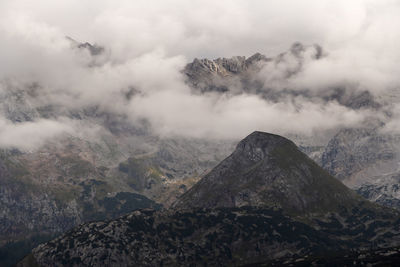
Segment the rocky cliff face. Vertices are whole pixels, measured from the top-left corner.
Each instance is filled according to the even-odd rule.
[[[400,177],[399,173],[391,173],[393,174],[377,176],[375,181],[369,183],[365,183],[358,187],[356,191],[362,196],[370,200],[385,206],[397,209],[400,209]]]
[[[39,246],[21,262],[19,266],[91,266],[95,265],[110,266],[130,266],[134,265],[153,266],[180,266],[209,264],[214,265],[238,265],[265,262],[281,262],[281,258],[300,257],[316,257],[324,253],[340,252],[352,250],[373,249],[400,245],[400,218],[398,213],[371,203],[357,196],[350,190],[323,171],[313,162],[297,149],[291,141],[279,136],[256,131],[241,141],[234,152],[177,201],[174,209],[158,211],[148,210],[137,211],[116,220],[84,224],[56,239]],[[245,198],[243,192],[247,193],[249,197]]]
[[[328,144],[323,153],[321,163],[324,168],[347,185],[355,189],[363,196],[370,200],[390,207],[399,208],[400,197],[398,193],[399,153],[400,149],[398,142],[400,136],[384,132],[379,128],[367,128],[365,129],[345,129],[336,134]]]
[[[398,156],[399,146],[397,141],[399,137],[394,135],[384,134],[380,134],[379,129],[344,129],[335,135],[328,144],[322,157],[322,167],[326,169],[332,174],[347,184],[355,187],[367,182],[373,181],[375,176],[394,172],[398,170]]]
[[[219,58],[214,60],[206,59],[196,59],[191,63],[188,64],[183,71],[186,75],[188,79],[188,83],[203,92],[211,91],[224,92],[232,90],[232,87],[239,83],[243,85],[246,83],[250,83],[255,73],[261,70],[262,66],[266,63],[272,60],[272,59],[258,53],[246,59],[244,56],[238,56],[230,58]]]
[[[342,86],[333,87],[325,90],[314,90],[305,88],[299,89],[293,88],[287,83],[289,79],[294,77],[302,72],[306,63],[319,60],[324,57],[324,50],[318,45],[304,45],[300,43],[295,43],[289,50],[274,57],[270,57],[257,53],[247,58],[243,56],[237,56],[229,58],[205,59],[195,59],[184,68],[183,72],[186,76],[186,81],[193,89],[194,93],[198,93],[211,92],[223,94],[254,94],[273,102],[281,102],[290,98],[303,97],[306,99],[324,102],[336,102],[342,105],[356,110],[369,108],[378,109],[383,105],[369,91],[349,88]]]

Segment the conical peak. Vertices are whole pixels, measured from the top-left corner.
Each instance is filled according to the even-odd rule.
[[[180,208],[203,207],[224,207],[257,206],[279,207],[289,214],[303,214],[317,212],[337,211],[342,207],[352,207],[360,202],[359,198],[349,189],[325,171],[298,149],[294,143],[282,136],[256,131],[245,138],[240,142],[234,152],[200,180],[197,184],[179,198],[173,207]]]
[[[239,154],[246,157],[252,161],[258,161],[263,159],[269,154],[276,148],[286,144],[287,145],[296,146],[293,142],[281,136],[264,132],[259,131],[255,131],[242,140],[237,146],[234,155]]]

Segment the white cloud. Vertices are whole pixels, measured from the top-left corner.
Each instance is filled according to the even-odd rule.
[[[36,149],[44,144],[48,141],[63,134],[72,133],[73,129],[68,125],[62,123],[58,121],[46,120],[40,120],[32,122],[25,122],[17,124],[13,124],[1,117],[0,122],[0,146],[8,148],[18,148],[22,150],[28,150],[28,151]]]
[[[184,83],[184,78],[180,71],[186,63],[196,57],[217,57],[237,55],[250,55],[258,51],[272,57],[286,50],[295,42],[310,44],[319,43],[327,52],[327,56],[320,60],[305,60],[299,73],[288,79],[283,73],[297,65],[289,59],[285,66],[268,65],[261,73],[261,79],[276,90],[283,88],[325,90],[339,86],[347,86],[362,90],[366,89],[377,95],[399,87],[399,69],[397,65],[400,59],[400,36],[397,32],[400,25],[400,2],[388,0],[349,1],[307,0],[301,1],[279,0],[267,1],[223,0],[219,1],[203,0],[186,1],[182,0],[155,1],[67,0],[53,1],[3,0],[0,4],[0,80],[17,80],[21,84],[37,82],[41,85],[39,99],[35,99],[36,104],[53,104],[68,110],[96,105],[101,109],[126,115],[135,122],[140,119],[147,119],[156,133],[163,135],[180,135],[201,137],[214,136],[225,138],[239,138],[256,129],[277,132],[299,131],[304,134],[310,134],[314,131],[359,123],[370,114],[366,111],[353,111],[334,102],[326,103],[311,99],[292,98],[276,104],[253,95],[194,95]],[[16,124],[3,120],[1,136],[5,136],[1,144],[20,144],[10,137],[10,133],[23,137],[24,131],[38,133],[37,143],[43,142],[42,136],[53,136],[66,130],[62,123],[43,121]],[[101,66],[88,67],[92,60],[88,52],[73,49],[65,36],[102,45],[106,48],[106,58],[101,60]],[[129,100],[123,95],[132,88],[142,93]],[[39,135],[42,123],[50,128],[49,135]]]

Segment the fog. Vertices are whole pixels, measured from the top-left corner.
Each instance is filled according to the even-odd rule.
[[[240,139],[256,129],[277,133],[298,133],[310,136],[319,132],[340,127],[361,125],[372,116],[382,116],[378,112],[367,109],[356,110],[342,105],[336,101],[322,101],[318,98],[294,96],[277,102],[244,92],[236,94],[194,94],[186,83],[182,69],[195,58],[214,58],[240,55],[248,57],[257,52],[273,57],[290,49],[293,43],[299,42],[308,45],[317,44],[323,48],[323,57],[314,61],[312,52],[301,57],[301,65],[289,55],[282,64],[265,65],[256,77],[271,89],[279,91],[288,88],[301,91],[308,90],[316,95],[340,87],[355,91],[368,91],[377,98],[396,91],[399,86],[400,35],[397,30],[400,25],[400,3],[396,1],[375,0],[363,1],[332,1],[322,0],[288,1],[246,1],[242,0],[200,1],[167,0],[163,1],[112,1],[66,0],[54,1],[2,0],[0,4],[0,94],[6,102],[10,93],[37,85],[29,100],[33,108],[48,105],[56,106],[62,110],[77,110],[95,106],[104,111],[124,116],[133,124],[146,120],[155,134],[164,137],[178,136],[200,138]],[[64,112],[45,119],[38,116],[29,121],[12,121],[3,107],[0,123],[0,146],[32,149],[62,134],[80,135],[81,127],[74,127],[71,118],[66,121]],[[79,49],[66,35],[81,43],[87,42],[104,47],[103,54],[93,56],[88,49]],[[396,111],[388,123],[393,131],[399,129]],[[296,68],[295,75],[288,77],[285,73]],[[139,93],[126,97],[133,90]],[[397,104],[393,104],[393,109],[398,110]]]

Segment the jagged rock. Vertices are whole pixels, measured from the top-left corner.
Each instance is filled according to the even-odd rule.
[[[99,45],[95,44],[90,44],[89,42],[81,43],[77,41],[70,37],[66,36],[66,39],[70,41],[74,48],[75,47],[81,49],[85,49],[93,56],[97,56],[102,54],[105,52],[105,48]]]
[[[348,186],[356,188],[365,183],[370,183],[379,178],[378,177],[398,171],[398,155],[399,147],[398,142],[399,136],[381,133],[379,128],[360,128],[358,129],[343,129],[329,142],[322,156],[322,167],[329,171],[333,175],[344,182]]]
[[[395,174],[384,175],[378,176],[374,182],[366,183],[362,184],[361,186],[356,189],[357,193],[370,200],[385,206],[400,210],[400,173],[393,173]]]
[[[289,97],[297,97],[302,96],[307,99],[319,99],[320,101],[329,102],[335,101],[344,106],[354,109],[377,109],[381,108],[383,104],[378,101],[369,91],[349,87],[345,85],[333,87],[325,90],[314,90],[284,87],[290,79],[303,71],[305,64],[309,61],[319,60],[325,56],[325,53],[320,45],[304,45],[300,43],[294,43],[288,51],[280,54],[275,57],[268,57],[259,53],[254,54],[248,58],[241,56],[236,56],[229,58],[220,58],[212,60],[208,59],[194,59],[192,63],[187,64],[183,71],[187,78],[187,83],[193,87],[195,92],[211,92],[235,94],[240,94],[245,93],[258,95],[265,99],[275,102],[285,101]],[[278,88],[273,84],[278,82]]]

